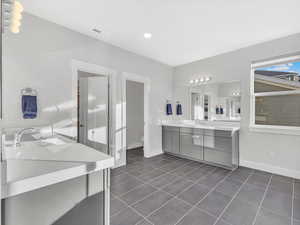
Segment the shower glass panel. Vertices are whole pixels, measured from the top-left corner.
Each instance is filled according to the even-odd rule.
[[[78,141],[86,145],[104,153],[109,153],[109,148],[108,137],[109,131],[108,127],[109,123],[109,81],[107,76],[105,76],[79,71],[79,111],[78,109],[79,116],[79,120]]]

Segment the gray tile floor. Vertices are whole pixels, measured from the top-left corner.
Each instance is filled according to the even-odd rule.
[[[128,162],[127,166],[112,170],[111,183],[111,225],[300,225],[300,180],[296,180],[286,177],[271,174],[242,167],[232,172],[227,170],[184,159],[177,158],[169,155],[162,155],[147,159],[143,157],[143,153],[141,149],[127,151]]]

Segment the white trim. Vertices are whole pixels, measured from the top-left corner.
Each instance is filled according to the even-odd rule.
[[[143,143],[139,142],[141,143],[136,142],[136,143],[131,144],[127,146],[127,150],[137,149],[138,148],[142,148],[143,147]]]
[[[253,162],[254,161],[241,160],[240,162],[240,166],[242,166],[250,168],[268,172],[293,178],[300,179],[300,171],[298,170],[287,169],[285,168],[274,166],[268,164]]]
[[[267,96],[278,96],[289,95],[293,95],[300,94],[300,90],[297,90],[293,91],[282,91],[266,92],[254,93],[255,98],[256,97]]]
[[[144,85],[144,156],[148,158],[150,154],[151,155],[149,139],[150,139],[149,134],[149,119],[150,121],[149,114],[150,93],[151,85],[151,81],[149,78],[139,75],[136,74],[123,72],[122,75],[122,127],[125,128],[125,129],[122,129],[122,144],[124,149],[128,148],[127,147],[126,139],[126,126],[127,128],[126,121],[126,81],[128,80],[143,83]]]
[[[271,133],[275,134],[288,135],[300,135],[300,127],[281,126],[263,125],[250,125],[249,130],[251,132]]]
[[[296,60],[300,60],[300,55],[294,55],[296,56],[284,57],[270,60],[266,60],[261,62],[258,62],[251,64],[250,81],[250,117],[249,130],[253,132],[275,133],[276,134],[296,135],[300,135],[300,127],[285,126],[267,125],[261,125],[255,124],[255,99],[256,97],[265,96],[274,96],[285,95],[300,94],[300,90],[290,91],[284,91],[268,92],[256,93],[254,92],[255,70],[257,68],[265,66],[269,66],[277,64],[291,62]]]
[[[156,156],[164,154],[163,153],[162,149],[158,149],[160,150],[152,151],[148,154],[144,156],[147,158],[150,158]]]
[[[109,118],[110,140],[109,139],[110,145],[110,154],[114,156],[116,161],[116,152],[117,146],[115,146],[115,120],[118,118],[115,118],[115,108],[116,98],[115,94],[116,76],[117,72],[115,70],[105,67],[100,66],[96,64],[93,64],[86,62],[73,59],[71,60],[72,78],[72,102],[74,103],[75,107],[72,108],[72,120],[73,124],[77,124],[78,115],[77,110],[77,105],[78,99],[77,100],[78,77],[78,71],[81,71],[91,73],[98,74],[103,76],[104,75],[108,77],[110,86],[109,91],[110,100],[109,104],[110,110]],[[77,137],[77,129],[74,129],[73,137]]]
[[[297,60],[300,60],[300,55],[297,54],[297,55],[286,57],[281,57],[274,59],[268,60],[264,60],[260,62],[255,62],[251,64],[251,68],[253,69],[266,66],[270,65],[274,65],[279,64],[286,63]]]
[[[195,87],[190,87],[192,88],[189,88],[188,99],[189,115],[189,119],[192,120],[193,120],[192,109],[192,94],[195,93],[201,94],[202,98],[203,96],[203,91],[198,89],[193,88]]]

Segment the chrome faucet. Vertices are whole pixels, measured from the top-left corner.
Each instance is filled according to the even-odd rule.
[[[31,133],[36,131],[36,128],[25,128],[23,129],[22,129],[17,132],[16,132],[14,141],[14,145],[15,147],[19,147],[21,143],[22,136],[26,133],[30,131]]]

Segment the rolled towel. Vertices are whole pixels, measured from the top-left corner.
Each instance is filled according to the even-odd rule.
[[[37,96],[25,95],[23,95],[22,98],[22,108],[23,118],[26,119],[33,119],[37,117]]]
[[[172,115],[172,107],[171,103],[167,103],[166,108],[166,114],[168,115]]]

